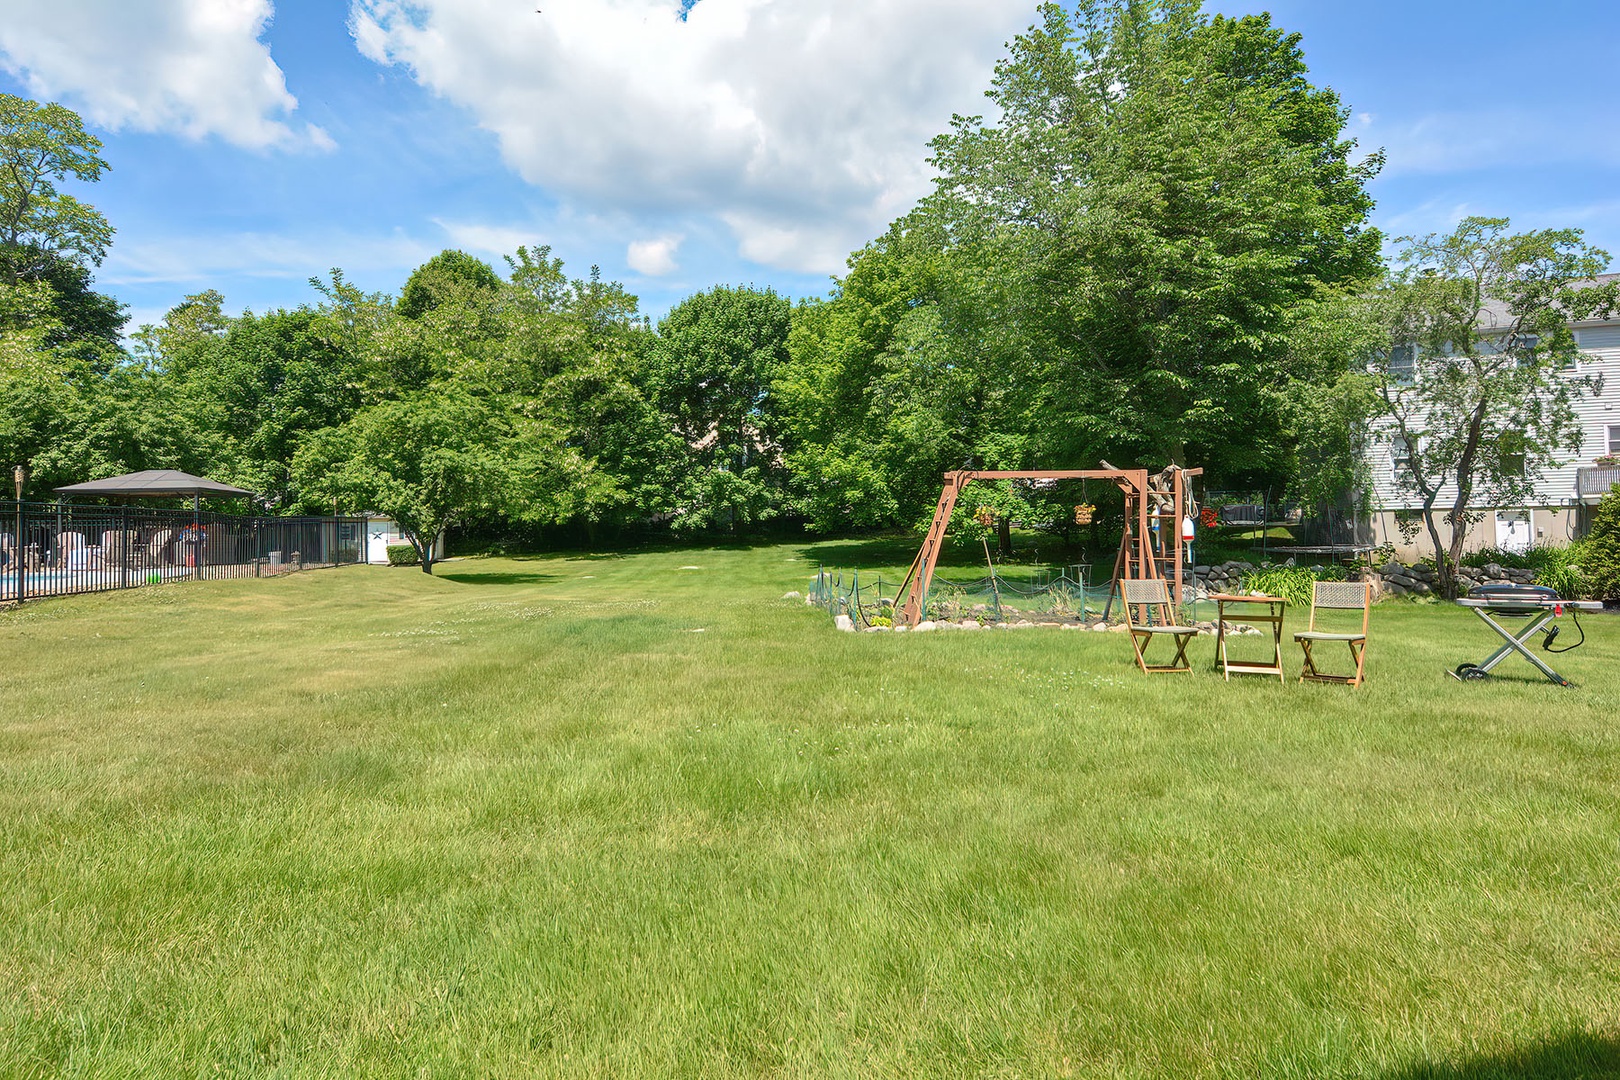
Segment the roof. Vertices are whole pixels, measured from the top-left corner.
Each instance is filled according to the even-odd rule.
[[[253,495],[250,491],[176,470],[145,470],[113,477],[54,488],[55,492],[66,495],[156,497],[237,497]]]
[[[1514,319],[1506,302],[1493,297],[1485,299],[1480,312],[1480,325],[1486,329],[1509,326]],[[1574,288],[1587,288],[1605,285],[1620,279],[1620,273],[1597,275],[1593,278],[1570,282]]]

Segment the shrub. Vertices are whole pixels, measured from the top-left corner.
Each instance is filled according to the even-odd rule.
[[[1244,573],[1241,583],[1243,590],[1284,598],[1290,605],[1308,607],[1312,604],[1314,586],[1318,576],[1307,568],[1289,567],[1267,567]]]
[[[1601,599],[1620,599],[1620,485],[1602,498],[1598,506],[1591,529],[1584,543],[1582,567],[1586,574],[1592,595]]]
[[[420,561],[417,551],[413,545],[405,543],[403,544],[391,544],[387,546],[386,551],[388,563],[392,566],[411,566],[418,565]]]
[[[1585,571],[1585,564],[1588,557],[1588,546],[1581,541],[1566,546],[1535,548],[1529,553],[1531,565],[1536,569],[1535,584],[1553,588],[1565,599],[1584,599],[1591,594],[1591,584]]]

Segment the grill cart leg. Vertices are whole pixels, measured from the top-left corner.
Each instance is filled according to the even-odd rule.
[[[1462,665],[1468,671],[1452,674],[1458,678],[1479,678],[1490,672],[1511,652],[1517,652],[1540,671],[1548,680],[1558,685],[1566,687],[1572,685],[1527,648],[1524,643],[1532,634],[1544,628],[1554,615],[1551,610],[1542,611],[1533,616],[1518,634],[1514,634],[1495,620],[1482,608],[1471,608],[1474,612],[1504,640],[1505,644],[1480,665]]]

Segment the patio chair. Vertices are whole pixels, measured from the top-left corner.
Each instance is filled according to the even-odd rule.
[[[1197,628],[1175,625],[1168,584],[1163,579],[1122,579],[1120,583],[1122,604],[1138,665],[1144,673],[1191,672],[1190,660],[1185,656],[1189,640],[1197,634]],[[1150,665],[1145,658],[1145,650],[1156,636],[1169,636],[1176,647],[1175,657],[1167,664]]]
[[[86,570],[97,568],[99,551],[91,547],[83,534],[73,531],[58,533],[57,550],[57,569]]]
[[[172,565],[172,560],[170,556],[170,544],[175,534],[173,530],[167,529],[159,529],[150,534],[147,545],[151,565],[161,567]]]
[[[110,530],[103,532],[101,540],[101,558],[104,566],[110,568],[119,568],[135,565],[138,548],[135,535],[132,531],[120,530]]]
[[[1294,633],[1294,640],[1301,645],[1303,652],[1303,667],[1300,681],[1328,682],[1358,686],[1365,681],[1364,667],[1366,643],[1372,598],[1372,584],[1368,582],[1341,582],[1317,581],[1314,586],[1312,608],[1307,630]],[[1347,644],[1354,669],[1354,674],[1344,675],[1324,673],[1317,668],[1311,646],[1324,642],[1343,642]],[[1346,629],[1336,632],[1317,630],[1318,613],[1325,610],[1353,611],[1359,609],[1362,615],[1360,630],[1356,632]]]

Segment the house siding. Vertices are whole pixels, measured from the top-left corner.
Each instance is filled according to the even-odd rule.
[[[1620,424],[1620,319],[1599,325],[1575,327],[1577,343],[1588,356],[1576,368],[1578,375],[1599,374],[1604,384],[1598,395],[1582,397],[1575,405],[1582,432],[1581,450],[1559,466],[1544,470],[1527,505],[1508,507],[1481,505],[1470,508],[1485,516],[1470,531],[1468,549],[1495,546],[1495,510],[1531,510],[1533,539],[1538,544],[1561,545],[1581,536],[1591,513],[1577,499],[1577,470],[1591,466],[1594,458],[1609,452],[1608,427]],[[1394,478],[1392,463],[1393,432],[1376,425],[1370,432],[1365,452],[1370,470],[1371,503],[1369,515],[1374,544],[1393,543],[1399,556],[1410,558],[1431,554],[1426,532],[1407,542],[1396,522],[1397,512],[1421,510],[1421,497],[1400,489]],[[1448,485],[1441,493],[1440,504],[1448,504],[1455,495],[1455,485]],[[1442,539],[1449,542],[1449,531],[1442,526]]]

